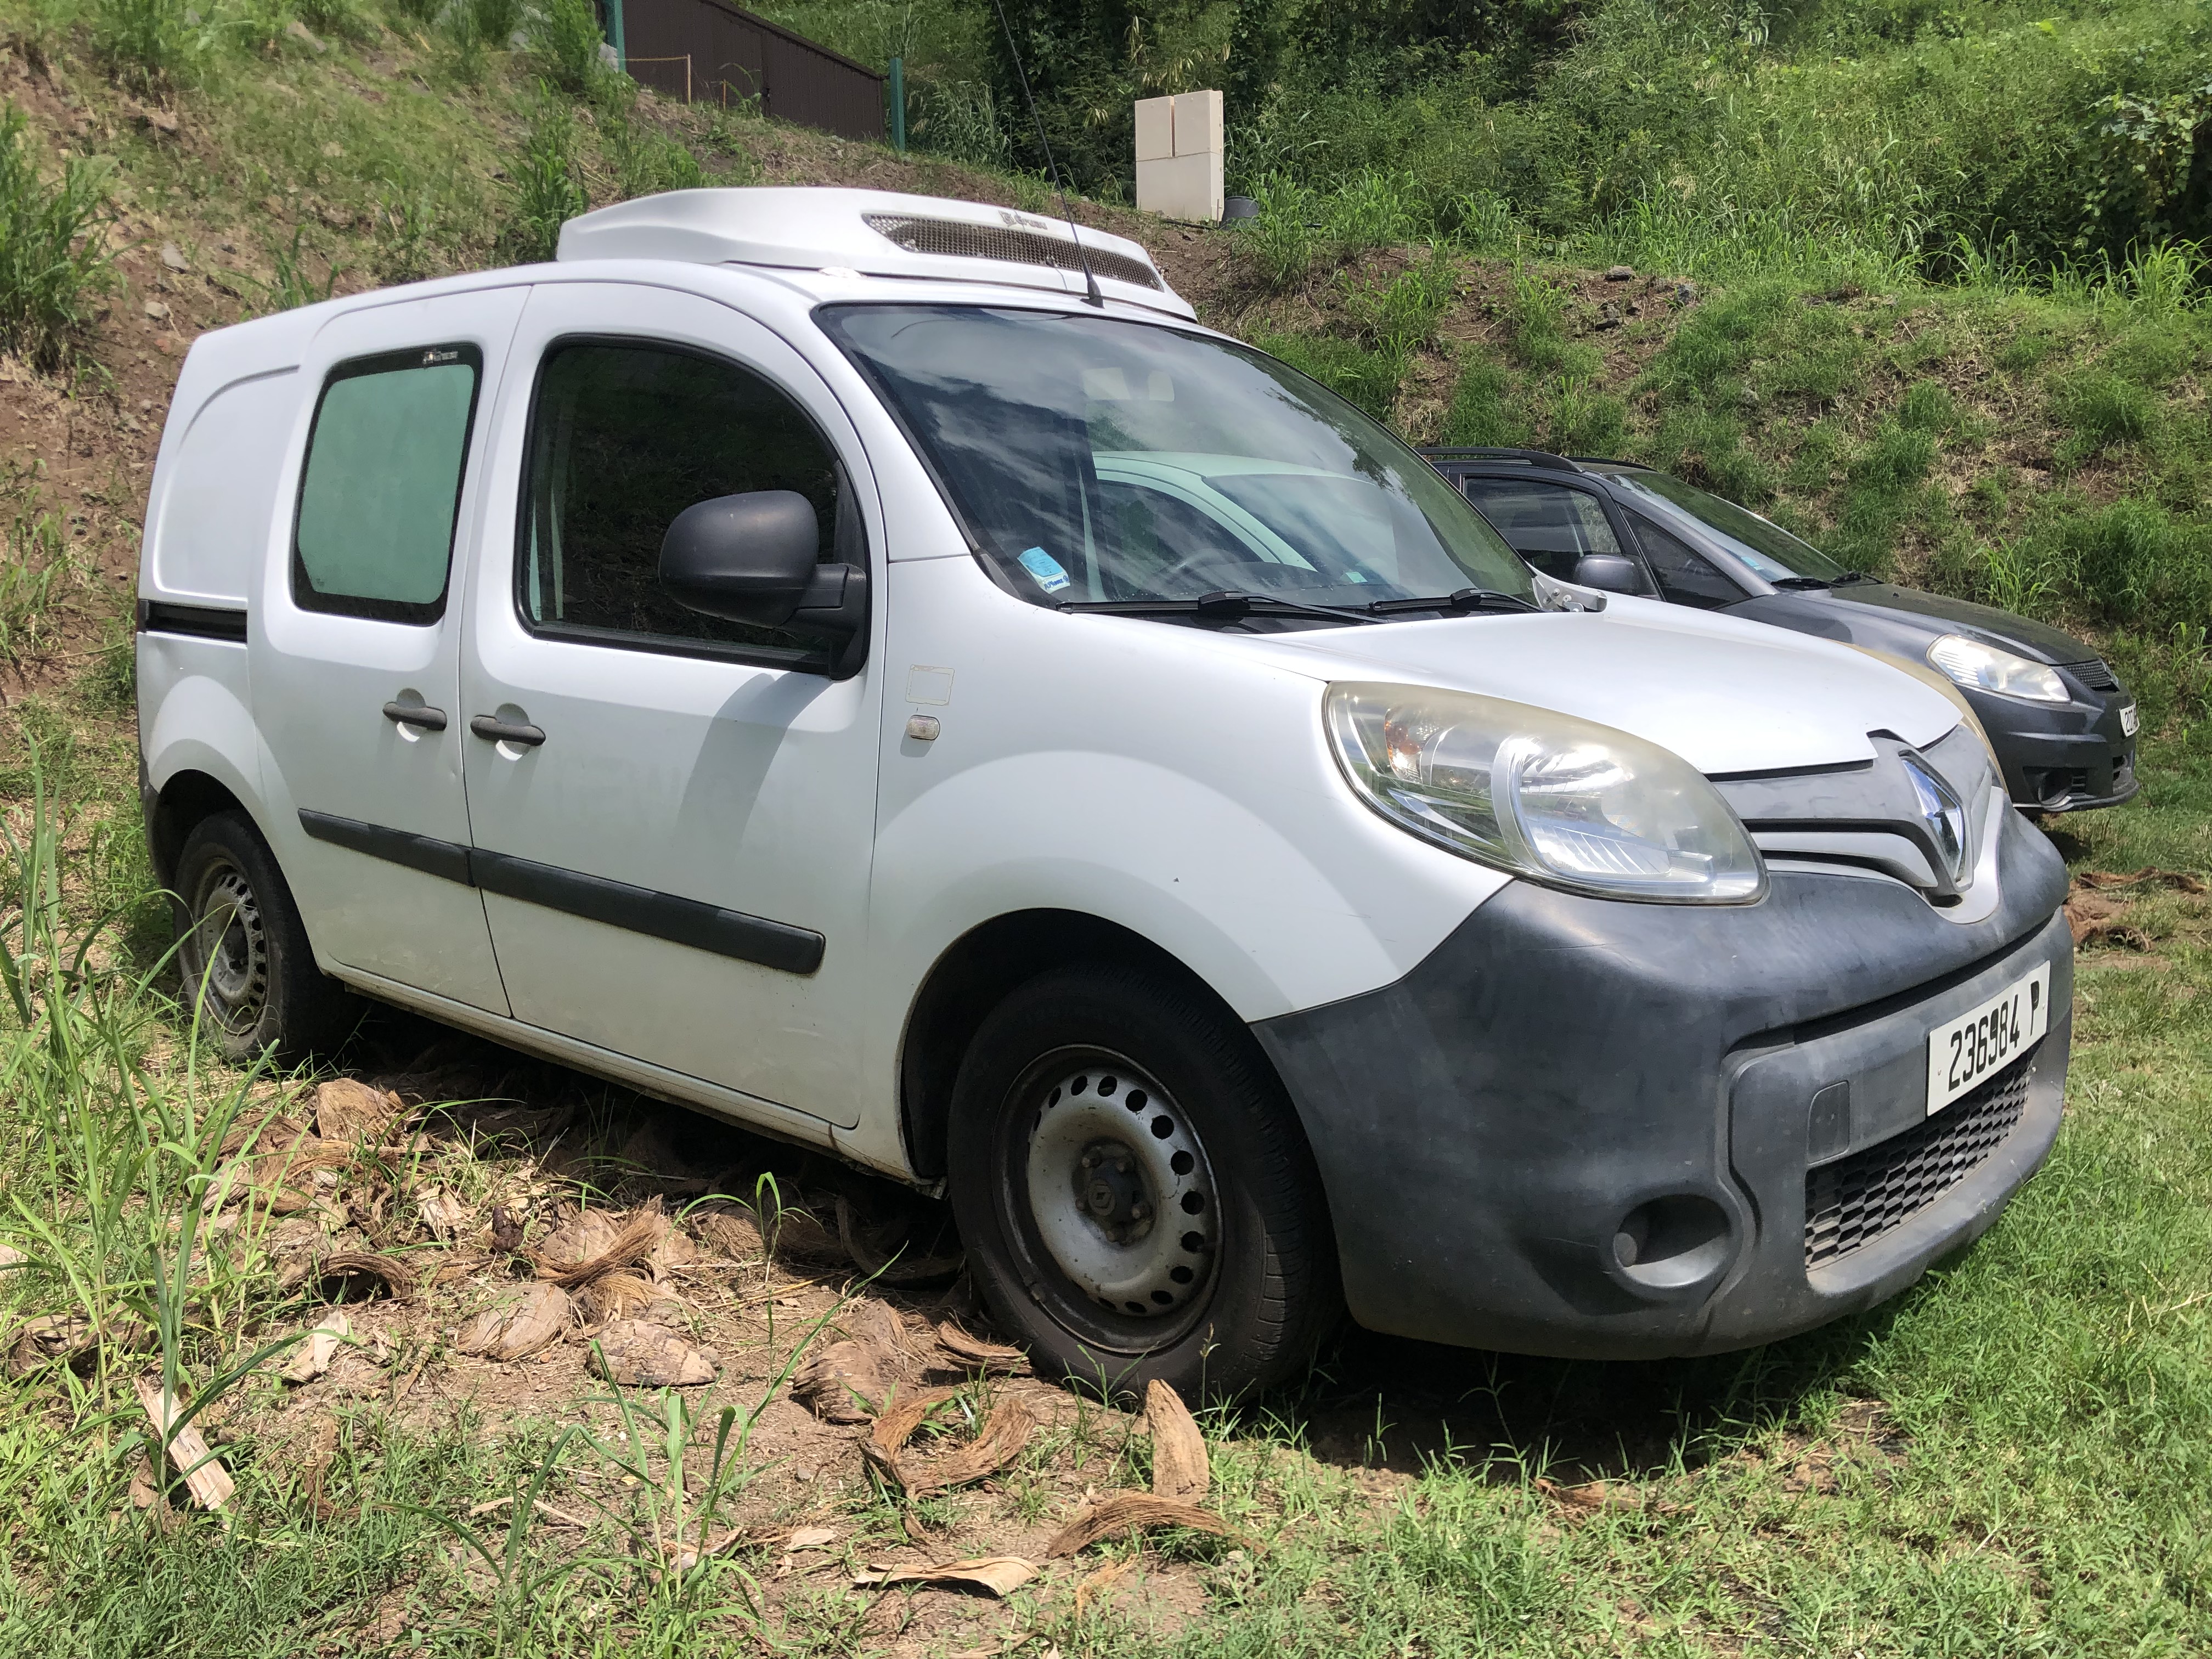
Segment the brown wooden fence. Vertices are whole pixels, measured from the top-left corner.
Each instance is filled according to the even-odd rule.
[[[882,140],[885,136],[884,78],[859,64],[723,0],[621,0],[626,66],[632,77],[665,95],[695,102],[735,104],[757,96],[763,114],[859,139]]]

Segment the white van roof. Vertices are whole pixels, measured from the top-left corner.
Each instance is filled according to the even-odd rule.
[[[975,282],[1083,295],[1083,258],[1107,295],[1189,318],[1193,308],[1170,288],[1146,249],[1138,242],[1066,222],[978,203],[859,189],[789,187],[686,190],[640,198],[580,216],[563,226],[558,242],[558,260],[662,259],[805,270],[841,269],[870,276]]]

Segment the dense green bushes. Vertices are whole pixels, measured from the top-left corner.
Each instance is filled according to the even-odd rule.
[[[1375,179],[1409,211],[1408,236],[1548,243],[1559,256],[1728,276],[1778,273],[1886,286],[1914,274],[1942,279],[2124,263],[2136,248],[2212,237],[2212,155],[2200,155],[2200,134],[2212,132],[2212,14],[2169,0],[2072,0],[2057,12],[1998,3],[1966,11],[1931,0],[1817,0],[1764,10],[1739,0],[1601,0],[1571,9],[1557,0],[1347,0],[1328,8],[1283,0],[1011,0],[1006,9],[1054,154],[1072,183],[1112,200],[1132,187],[1130,100],[1199,85],[1228,94],[1231,189],[1281,201],[1302,193],[1310,224]],[[1041,169],[1043,161],[991,7],[957,0],[787,0],[771,12],[866,58],[906,55],[916,143],[965,158]]]

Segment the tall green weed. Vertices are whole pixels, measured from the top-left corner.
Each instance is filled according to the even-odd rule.
[[[513,257],[522,263],[553,258],[562,224],[589,207],[577,157],[577,120],[569,105],[543,89],[531,109],[521,151],[511,167],[513,205],[503,241]]]
[[[110,216],[108,183],[112,166],[105,161],[71,157],[52,184],[42,179],[24,114],[11,103],[0,116],[0,343],[45,371],[68,367],[81,349],[92,302],[112,286],[112,255],[104,235]]]

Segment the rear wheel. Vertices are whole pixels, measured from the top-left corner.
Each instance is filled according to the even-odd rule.
[[[1124,1397],[1158,1377],[1188,1395],[1232,1396],[1276,1380],[1303,1360],[1340,1311],[1334,1252],[1317,1176],[1289,1103],[1247,1032],[1200,996],[1131,969],[1098,966],[1057,970],[1015,992],[983,1022],[957,1075],[950,1134],[951,1196],[980,1286],[996,1316],[1044,1368]]]
[[[254,827],[239,813],[225,812],[204,819],[188,834],[178,860],[176,889],[179,944],[177,958],[187,1006],[198,1006],[200,1033],[231,1060],[248,1060],[272,1047],[284,1061],[335,1046],[349,1035],[361,1013],[360,1002],[317,969],[301,920],[272,855]]]

